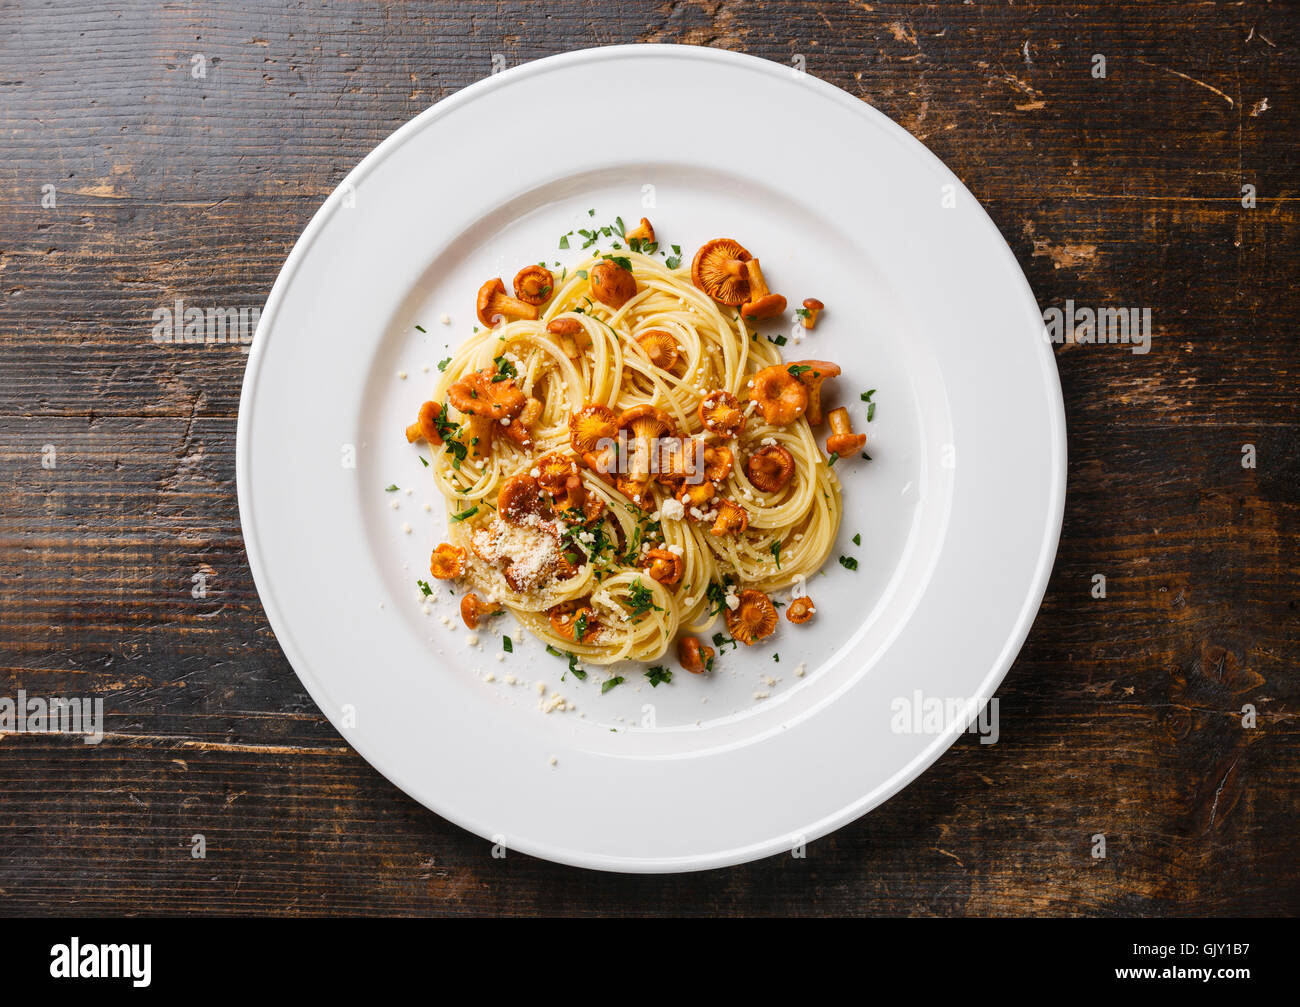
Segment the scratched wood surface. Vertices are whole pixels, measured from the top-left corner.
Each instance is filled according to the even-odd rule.
[[[1300,907],[1296,836],[1300,437],[1296,401],[1300,180],[1300,24],[1277,3],[1057,4],[470,2],[407,4],[123,3],[111,12],[61,0],[3,5],[0,38],[0,695],[102,695],[109,734],[101,745],[32,734],[0,736],[0,914],[153,913],[1292,914]],[[792,857],[691,876],[612,877],[514,856],[494,861],[487,844],[414,805],[347,747],[303,691],[266,625],[243,552],[234,485],[234,435],[244,357],[237,346],[167,347],[150,341],[151,312],[182,297],[191,305],[258,306],[310,214],[354,163],[420,109],[489,73],[495,53],[511,65],[568,49],[634,41],[691,42],[792,62],[877,106],[936,151],[982,201],[1020,260],[1040,303],[1151,307],[1152,352],[1074,345],[1057,351],[1070,425],[1069,505],[1056,569],[1032,634],[1002,688],[999,744],[959,743],[919,780],[874,813]],[[190,857],[190,836],[207,836],[207,859]],[[195,572],[208,575],[208,597],[190,596]],[[1095,833],[1106,834],[1106,859],[1090,856]],[[1107,577],[1106,599],[1091,597],[1094,574]],[[1254,729],[1242,727],[1243,704],[1259,711]]]

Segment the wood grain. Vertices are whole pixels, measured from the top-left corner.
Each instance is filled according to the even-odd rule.
[[[0,694],[104,695],[109,735],[99,747],[49,735],[0,736],[0,914],[119,914],[1090,914],[1105,915],[1294,914],[1300,906],[1294,830],[1300,763],[1297,709],[1300,422],[1296,401],[1300,179],[1300,26],[1277,3],[1065,4],[443,2],[276,7],[247,1],[167,6],[128,2],[109,12],[64,2],[10,4],[0,45],[0,621]],[[493,860],[488,845],[416,806],[353,754],[304,693],[269,632],[243,554],[234,487],[234,432],[245,356],[239,346],[167,347],[150,341],[151,312],[179,297],[194,305],[260,306],[288,250],[321,200],[370,148],[427,105],[490,73],[494,53],[512,64],[575,48],[635,41],[684,42],[740,50],[806,69],[875,105],[934,149],[982,201],[1020,260],[1041,304],[1150,306],[1156,335],[1145,357],[1119,347],[1065,346],[1058,356],[1070,427],[1069,505],[1056,569],[1033,631],[1001,690],[1000,743],[959,742],[923,777],[874,813],[792,858],[689,876],[613,878],[515,856]],[[210,575],[207,598],[190,596],[195,571]],[[207,836],[207,860],[190,857],[190,836]],[[1094,833],[1107,836],[1106,859],[1090,856]],[[1244,703],[1259,710],[1255,729],[1240,726]],[[1096,573],[1107,576],[1107,598],[1090,596]],[[1245,443],[1256,445],[1257,468],[1242,468]],[[1106,56],[1106,78],[1091,76],[1094,54]],[[1242,185],[1255,186],[1256,206],[1242,207]]]

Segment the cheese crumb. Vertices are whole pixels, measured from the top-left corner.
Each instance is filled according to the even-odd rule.
[[[443,313],[440,317],[440,323],[444,325],[450,325],[452,320],[449,314]]]
[[[678,500],[674,498],[668,498],[662,504],[660,510],[663,519],[672,520],[679,520],[685,515],[685,509],[682,503]]]
[[[469,646],[477,646],[479,642],[479,638],[477,634],[471,634],[466,637],[466,644]]]
[[[801,662],[795,669],[795,673],[796,677],[802,678],[805,674],[806,668],[805,664]]]

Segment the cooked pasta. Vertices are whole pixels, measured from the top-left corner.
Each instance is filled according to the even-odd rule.
[[[840,484],[814,436],[813,425],[821,420],[820,383],[840,370],[824,361],[784,362],[775,342],[750,327],[749,308],[771,316],[772,305],[756,261],[732,241],[719,251],[723,279],[737,282],[721,296],[747,299],[729,306],[699,287],[707,244],[691,267],[670,268],[661,258],[622,246],[557,274],[541,266],[522,269],[510,298],[499,280],[485,284],[478,301],[483,326],[453,353],[408,437],[442,446],[433,452],[432,475],[446,501],[450,540],[432,558],[434,576],[463,579],[476,593],[463,595],[462,612],[471,627],[490,613],[506,608],[549,647],[594,665],[659,660],[678,637],[691,639],[678,653],[688,670],[705,670],[713,653],[689,635],[708,633],[721,615],[732,637],[753,644],[776,630],[776,607],[768,595],[794,587],[819,570],[831,551],[841,518]],[[843,414],[833,429],[851,450],[862,445]],[[798,609],[803,622],[815,609],[805,596]]]

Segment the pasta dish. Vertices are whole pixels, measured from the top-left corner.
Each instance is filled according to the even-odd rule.
[[[461,614],[471,628],[507,609],[550,648],[593,665],[659,660],[672,646],[687,671],[708,671],[716,654],[700,640],[721,617],[732,640],[756,645],[778,629],[777,593],[794,589],[784,614],[790,623],[804,623],[816,613],[804,583],[826,563],[841,522],[841,489],[833,465],[859,455],[866,436],[853,432],[846,409],[823,409],[824,383],[841,369],[827,360],[783,360],[784,337],[763,336],[753,325],[786,314],[787,299],[768,290],[758,259],[732,238],[705,242],[688,265],[660,248],[645,218],[636,229],[603,229],[611,241],[572,267],[524,266],[508,293],[500,278],[485,282],[476,300],[480,327],[454,352],[406,435],[434,446],[430,471],[446,502],[449,533],[430,558],[433,577],[462,582]],[[796,323],[811,329],[824,305],[808,298]],[[589,245],[600,244],[600,230],[581,233]],[[825,452],[816,431],[826,421]]]

